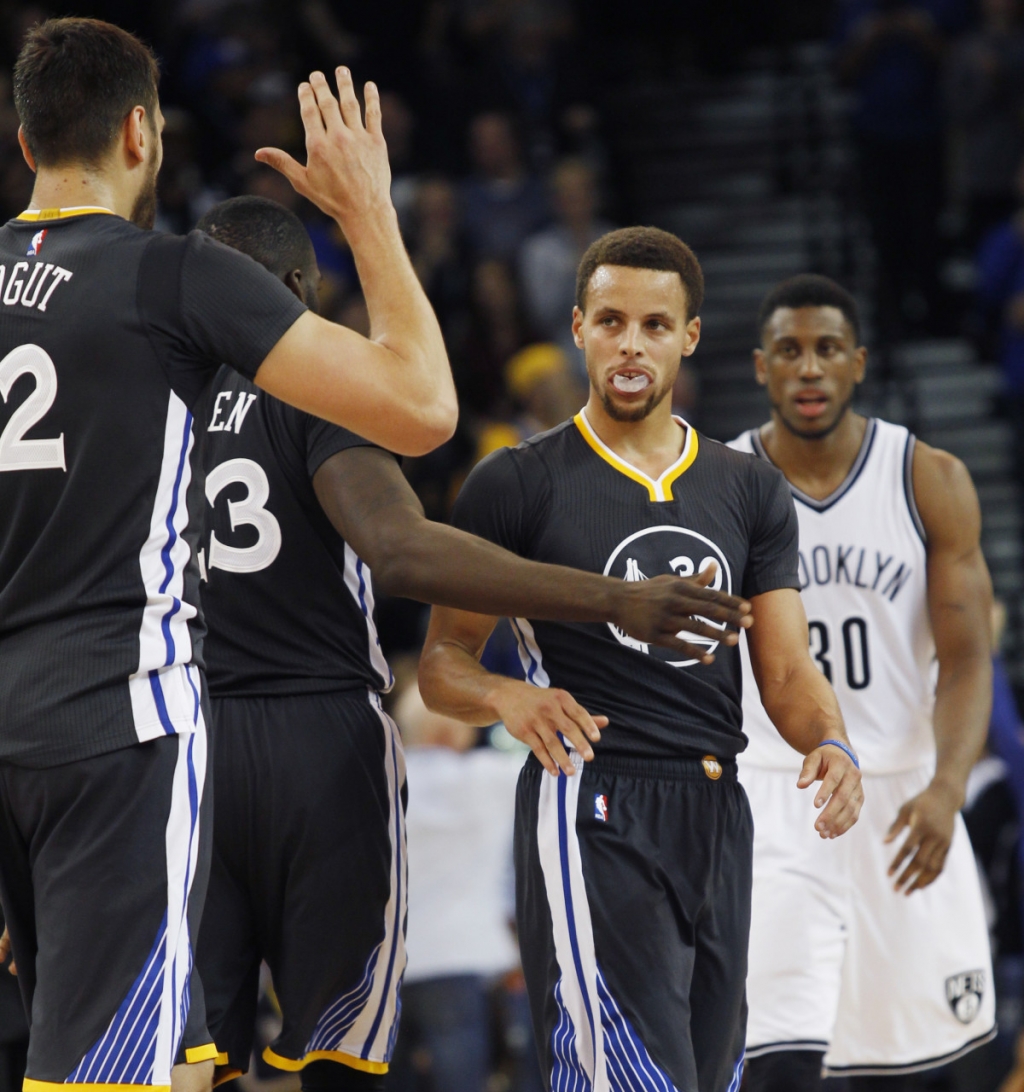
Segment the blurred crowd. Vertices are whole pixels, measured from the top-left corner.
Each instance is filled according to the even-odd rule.
[[[851,123],[860,170],[860,191],[876,254],[876,319],[878,340],[884,345],[908,336],[966,334],[978,341],[984,358],[1001,360],[1012,421],[1024,418],[1024,29],[1021,0],[838,0],[833,41],[837,75],[851,93]],[[1024,481],[1024,440],[1018,446],[1018,478]]]

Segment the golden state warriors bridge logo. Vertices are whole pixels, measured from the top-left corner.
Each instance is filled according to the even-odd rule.
[[[662,525],[639,531],[623,540],[613,551],[604,568],[604,574],[629,581],[649,579],[662,574],[674,574],[681,577],[690,577],[704,571],[713,564],[718,567],[711,588],[732,593],[731,569],[723,553],[714,542],[694,531],[676,526]],[[676,667],[691,666],[699,661],[693,659],[681,660],[674,658],[678,653],[636,640],[609,622],[609,628],[621,644],[659,658]],[[712,652],[718,647],[719,640],[680,631],[679,637]],[[725,625],[702,618],[700,620],[724,632]]]

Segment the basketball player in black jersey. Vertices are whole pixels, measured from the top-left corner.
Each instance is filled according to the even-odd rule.
[[[662,640],[687,650],[675,635],[699,611],[733,624],[744,622],[741,600],[670,576],[632,585],[578,570],[537,565],[460,531],[426,520],[393,455],[347,431],[301,413],[268,396],[229,368],[220,370],[202,425],[211,532],[200,556],[205,572],[206,652],[213,713],[213,767],[218,791],[213,865],[198,958],[222,1080],[246,1070],[251,1056],[260,961],[269,961],[284,1025],[264,1056],[273,1066],[301,1072],[305,1090],[382,1089],[394,1039],[404,955],[405,892],[402,748],[377,696],[391,685],[390,671],[377,643],[373,616],[374,586],[395,594],[502,613],[613,622],[638,640]],[[269,200],[245,196],[224,202],[204,216],[199,229],[261,261],[314,310],[319,275],[308,234],[295,216]],[[594,722],[566,695],[564,712],[587,730]]]
[[[521,775],[517,805],[516,863],[519,936],[543,1069],[553,1090],[735,1092],[741,1080],[745,1014],[744,989],[751,878],[751,819],[734,760],[742,747],[739,655],[720,627],[707,621],[687,626],[700,649],[687,655],[656,649],[608,625],[515,620],[528,682],[493,677],[477,661],[496,618],[435,608],[420,666],[420,688],[429,707],[482,726],[499,719],[535,751]],[[560,563],[637,582],[663,573],[715,575],[713,586],[741,595],[753,605],[754,625],[747,631],[763,701],[784,737],[806,756],[797,785],[818,781],[816,828],[824,839],[843,834],[856,820],[861,803],[860,778],[833,693],[808,656],[806,622],[797,590],[797,520],[784,478],[773,468],[707,439],[672,414],[669,396],[682,356],[693,353],[699,337],[703,279],[694,254],[674,236],[650,227],[614,231],[591,245],[579,267],[573,329],[591,377],[589,403],[574,419],[511,450],[498,451],[473,470],[457,502],[453,522],[533,560]],[[556,769],[564,745],[538,745],[534,727],[553,720],[579,774],[569,779]],[[602,728],[594,732],[555,712],[561,691],[570,692]]]
[[[135,38],[110,24],[71,18],[46,22],[28,32],[13,77],[22,151],[36,175],[31,208],[0,229],[0,869],[0,894],[31,1027],[26,1086],[36,1091],[71,1084],[152,1087],[209,1082],[215,1053],[204,1026],[201,990],[190,975],[209,858],[209,829],[205,806],[206,743],[197,557],[204,484],[195,454],[194,412],[218,368],[226,362],[270,392],[408,453],[424,452],[451,435],[457,408],[440,330],[403,249],[389,193],[389,171],[376,90],[368,86],[365,126],[348,72],[339,71],[337,100],[321,73],[298,89],[307,142],[307,167],[272,149],[259,153],[340,224],[356,255],[376,337],[371,341],[313,315],[265,268],[197,233],[182,239],[150,232],[161,146],[156,60]]]

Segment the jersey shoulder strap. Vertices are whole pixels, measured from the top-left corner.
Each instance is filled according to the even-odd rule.
[[[748,454],[757,454],[754,444],[753,437],[755,430],[751,429],[742,433],[726,444],[730,448]]]
[[[870,457],[865,468],[867,480],[863,484],[867,490],[896,489],[902,494],[911,524],[924,543],[928,540],[915,498],[913,480],[913,465],[917,439],[905,426],[874,418],[875,435]]]

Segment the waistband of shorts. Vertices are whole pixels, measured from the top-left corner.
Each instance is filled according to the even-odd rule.
[[[348,687],[336,687],[303,691],[255,691],[210,693],[210,701],[216,705],[233,701],[244,702],[287,702],[315,700],[357,700],[365,705],[368,695],[378,693],[364,683]]]
[[[647,757],[596,753],[592,762],[585,762],[578,752],[570,748],[569,755],[577,770],[588,770],[595,774],[606,774],[655,780],[685,782],[738,781],[736,758],[719,758],[710,754],[703,757]],[[544,771],[540,763],[532,753],[528,761],[534,763],[539,770]]]

